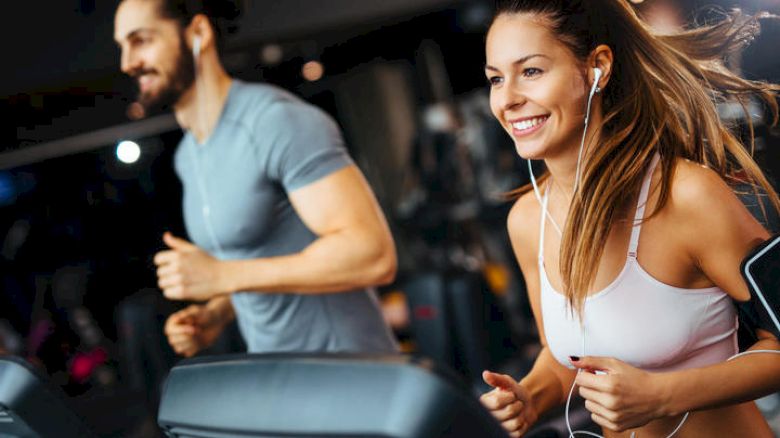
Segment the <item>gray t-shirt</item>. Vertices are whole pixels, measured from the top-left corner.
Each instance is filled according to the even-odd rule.
[[[276,87],[233,80],[220,120],[207,142],[200,145],[188,131],[178,146],[175,156],[176,171],[183,184],[183,214],[190,240],[219,259],[246,259],[278,256],[300,252],[318,237],[302,223],[286,195],[352,163],[345,149],[338,127],[323,111]],[[250,352],[330,351],[392,352],[396,350],[395,341],[382,319],[374,290],[357,290],[349,292],[314,294],[240,292],[231,295],[239,325]]]

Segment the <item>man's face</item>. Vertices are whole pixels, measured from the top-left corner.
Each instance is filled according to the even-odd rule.
[[[126,0],[121,3],[116,12],[114,38],[121,50],[121,70],[137,80],[139,90],[138,101],[147,112],[172,107],[192,84],[194,79],[194,63],[185,44],[182,31],[178,22],[159,16],[157,0]]]

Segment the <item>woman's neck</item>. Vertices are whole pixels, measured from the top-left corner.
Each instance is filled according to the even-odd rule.
[[[562,152],[553,156],[544,159],[548,171],[557,188],[565,194],[571,199],[575,190],[575,183],[578,176],[580,180],[578,184],[582,184],[582,174],[586,163],[594,148],[598,147],[598,142],[594,140],[599,137],[602,118],[600,112],[600,102],[594,101],[594,106],[587,130],[584,145],[580,161],[580,150],[582,139],[582,130],[566,147],[562,148]],[[579,162],[579,173],[578,172],[578,160]]]

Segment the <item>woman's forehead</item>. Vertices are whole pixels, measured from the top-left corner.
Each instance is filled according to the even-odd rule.
[[[502,14],[495,19],[488,33],[486,41],[486,54],[488,58],[520,58],[532,53],[541,53],[551,57],[557,55],[561,50],[565,50],[565,46],[555,36],[548,25],[536,15],[526,14]]]

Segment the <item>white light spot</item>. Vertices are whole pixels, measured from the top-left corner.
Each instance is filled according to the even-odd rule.
[[[117,146],[116,151],[116,155],[119,160],[124,163],[131,164],[137,162],[140,156],[141,152],[140,148],[138,144],[132,141],[121,141]]]

